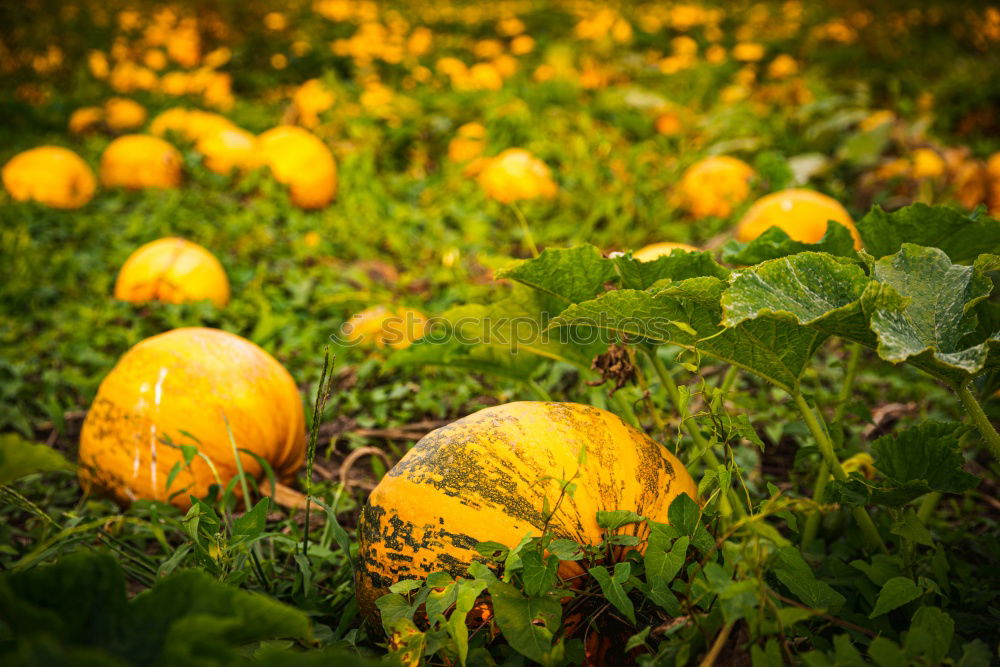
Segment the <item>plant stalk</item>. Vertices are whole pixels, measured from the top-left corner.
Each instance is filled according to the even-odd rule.
[[[792,395],[808,428],[816,441],[822,455],[835,479],[845,481],[848,477],[834,451],[833,444],[826,431],[822,428],[811,407],[799,391],[792,394]],[[864,507],[852,507],[852,513],[864,537],[872,548],[876,548],[884,553],[888,551],[872,519]]]
[[[844,379],[839,390],[833,418],[834,425],[841,424],[847,403],[851,395],[856,377],[861,357],[862,348],[861,344],[855,342],[850,344],[848,348],[848,360]],[[830,473],[830,467],[823,458],[818,469],[812,499],[818,504],[822,502]],[[818,509],[808,516],[803,530],[801,546],[804,550],[816,537],[822,516]]]
[[[963,406],[983,438],[988,448],[996,461],[1000,463],[1000,435],[990,421],[978,401],[969,389],[968,381],[956,387],[956,392]]]

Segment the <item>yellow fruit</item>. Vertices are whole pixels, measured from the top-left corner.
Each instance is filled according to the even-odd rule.
[[[293,95],[293,103],[297,111],[300,123],[307,127],[313,128],[319,125],[319,114],[331,108],[334,104],[336,99],[334,94],[320,79],[311,79],[302,84]]]
[[[291,126],[280,126],[265,132],[258,137],[258,151],[261,162],[269,166],[274,177],[278,182],[289,186],[292,202],[299,207],[306,209],[322,208],[334,199],[337,188],[337,172],[335,160],[329,149],[320,139],[303,128]]]
[[[690,166],[683,174],[680,185],[680,194],[682,205],[696,218],[713,216],[725,218],[731,215],[733,206],[745,200],[750,192],[750,181],[754,176],[754,170],[743,161],[729,156],[718,156],[703,159]]]
[[[98,107],[82,107],[74,111],[71,115],[68,124],[69,131],[74,134],[82,134],[92,130],[104,120],[104,112],[102,108]]]
[[[461,576],[473,560],[482,560],[475,547],[481,541],[496,541],[513,548],[526,534],[540,535],[546,523],[557,537],[595,545],[606,536],[595,520],[598,510],[632,510],[652,520],[666,523],[669,504],[682,492],[696,499],[697,487],[681,462],[657,443],[610,412],[582,404],[546,402],[515,402],[482,410],[426,435],[390,470],[372,492],[358,522],[359,550],[356,584],[359,606],[372,623],[379,617],[374,602],[393,582],[442,570]],[[584,573],[578,563],[566,561],[560,565],[560,574],[567,578]],[[648,530],[643,524],[629,524],[617,532],[644,537]],[[561,485],[557,480],[573,481],[575,493],[560,497]]]
[[[737,239],[745,242],[755,239],[771,227],[779,227],[794,240],[806,243],[817,243],[825,235],[828,221],[833,220],[845,226],[851,233],[855,240],[855,248],[860,250],[862,246],[860,237],[849,214],[839,202],[825,195],[811,190],[801,189],[788,189],[767,195],[755,202],[742,218],[736,230]]]
[[[480,156],[485,148],[486,142],[486,129],[482,124],[473,122],[462,125],[458,128],[456,137],[451,140],[448,147],[448,158],[453,162],[466,162]]]
[[[224,116],[211,112],[175,107],[161,113],[154,118],[150,126],[150,133],[162,137],[168,132],[174,132],[191,141],[196,141],[204,135],[215,133],[222,130],[240,130],[237,126]]]
[[[934,150],[926,148],[921,148],[913,151],[912,156],[913,162],[912,177],[919,180],[937,178],[943,175],[945,171],[945,163],[941,156]]]
[[[146,119],[147,112],[141,105],[131,99],[121,98],[111,98],[105,103],[104,112],[105,121],[110,129],[115,132],[133,129],[142,126]]]
[[[687,244],[672,242],[662,242],[648,245],[633,253],[632,257],[637,260],[643,262],[653,261],[664,256],[669,256],[675,250],[681,250],[685,252],[699,252],[698,248]]]
[[[230,292],[229,282],[224,269],[217,259],[207,250],[201,246],[181,238],[167,237],[145,244],[132,253],[123,265],[116,282],[114,294],[117,299],[132,302],[160,301],[168,303],[180,303],[209,300],[221,308],[228,303]]]
[[[252,134],[239,128],[224,129],[220,128],[213,131],[202,134],[196,142],[196,149],[204,155],[204,164],[208,169],[221,174],[228,174],[234,169],[248,169],[253,167],[257,164],[256,145],[256,137]]]
[[[540,198],[554,198],[557,194],[558,189],[546,164],[524,149],[512,148],[504,151],[494,158],[489,159],[478,175],[478,181],[488,196],[503,203]]]
[[[233,446],[253,452],[269,463],[279,479],[287,480],[301,467],[305,453],[304,414],[296,383],[278,361],[256,345],[234,334],[207,328],[181,328],[146,339],[130,349],[103,380],[82,428],[79,453],[81,482],[86,490],[100,489],[127,503],[140,499],[166,500],[182,508],[190,506],[189,493],[203,498],[214,483],[228,484],[237,473]],[[259,479],[263,477],[263,468],[254,457],[241,453],[240,460],[245,473]],[[193,445],[212,462],[220,480],[201,456],[195,456],[188,468],[178,445]],[[178,471],[168,489],[167,482],[176,465]]]
[[[151,134],[162,137],[169,132],[176,132],[183,135],[187,126],[190,110],[182,107],[175,107],[166,110],[157,115],[151,122],[149,130]]]
[[[348,340],[354,343],[373,345],[379,349],[387,346],[397,349],[405,349],[424,335],[427,321],[423,314],[415,309],[403,308],[390,308],[386,306],[372,306],[352,316],[345,325],[344,330]]]
[[[101,158],[101,182],[106,187],[122,187],[131,189],[150,188],[170,189],[180,185],[182,156],[172,145],[161,139],[150,135],[131,134],[117,138],[108,145]]]
[[[19,153],[6,163],[2,170],[3,185],[14,199],[20,201],[33,200],[54,208],[77,209],[91,200],[96,187],[95,177],[89,166],[74,152],[65,148],[53,146],[42,146]]]

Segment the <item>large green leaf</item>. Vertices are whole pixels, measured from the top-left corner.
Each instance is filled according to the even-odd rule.
[[[646,289],[658,282],[666,280],[677,281],[698,277],[709,276],[721,279],[728,278],[730,270],[720,265],[709,252],[685,252],[681,250],[674,250],[671,254],[646,262],[638,261],[629,255],[617,256],[614,260],[623,288],[632,289]]]
[[[970,263],[983,253],[996,253],[1000,248],[1000,222],[985,215],[969,215],[954,209],[942,206],[930,207],[920,202],[889,213],[878,207],[874,208],[856,224],[863,241],[866,252],[877,258],[896,253],[907,243],[939,248],[945,252],[953,263]]]
[[[929,492],[960,493],[977,486],[978,478],[962,470],[964,460],[957,448],[957,441],[963,426],[956,422],[927,421],[921,424],[878,439],[871,445],[875,456],[875,466],[883,475],[883,479],[869,480],[857,473],[852,473],[848,479],[831,481],[827,488],[827,500],[857,507],[872,503],[895,507],[902,506]]]
[[[405,365],[442,365],[489,373],[522,380],[531,378],[545,358],[566,362],[587,369],[593,357],[606,348],[606,343],[591,336],[589,340],[570,331],[555,334],[546,330],[549,318],[562,310],[566,303],[522,286],[516,286],[505,297],[489,305],[472,304],[454,307],[436,319],[431,332],[406,349],[393,353],[386,364],[387,368]]]
[[[732,327],[757,319],[781,318],[876,348],[882,358],[894,363],[907,361],[944,381],[960,382],[997,363],[990,355],[1000,343],[1000,337],[981,326],[978,313],[984,311],[992,283],[985,273],[999,264],[994,256],[984,255],[973,266],[953,265],[942,250],[905,244],[899,252],[872,263],[870,278],[855,262],[821,253],[804,253],[771,261],[734,273],[729,288],[722,297],[725,325]]]
[[[744,265],[751,265],[808,251],[829,253],[836,256],[855,257],[854,238],[848,229],[835,221],[830,221],[822,240],[811,244],[793,240],[785,231],[778,227],[771,227],[754,240],[745,243],[734,240],[728,241],[723,248],[723,260],[731,264]]]
[[[977,319],[973,307],[987,297],[992,289],[992,282],[984,272],[1000,267],[1000,256],[983,255],[973,267],[953,264],[941,249],[904,244],[898,253],[882,258],[873,265],[873,281],[862,297],[862,305],[870,317],[870,327],[878,339],[877,351],[882,358],[895,363],[910,360],[934,375],[957,383],[980,372],[987,364],[991,343],[997,340],[970,341],[968,336],[977,330]]]
[[[842,336],[874,345],[875,341],[861,308],[860,299],[869,281],[863,270],[854,262],[822,253],[808,252],[765,262],[757,266],[734,273],[730,286],[721,298],[724,315],[723,324],[731,327],[752,319],[773,315],[813,327],[827,334]]]
[[[497,272],[498,278],[510,278],[558,298],[568,303],[575,303],[592,298],[604,290],[604,285],[615,278],[616,274],[614,261],[603,257],[598,249],[590,244],[567,249],[546,249],[537,258],[523,261],[513,266]]]
[[[647,290],[620,290],[607,293],[593,300],[569,307],[551,323],[552,327],[566,326],[593,327],[659,343],[678,345],[736,365],[757,374],[778,386],[791,391],[797,386],[800,376],[816,349],[827,337],[821,332],[783,320],[765,318],[746,322],[730,328],[721,327],[722,313],[720,300],[726,284],[717,278],[703,277],[690,279]]]
[[[964,459],[957,445],[961,425],[953,422],[929,421],[877,439],[871,446],[875,456],[874,466],[892,482],[898,485],[909,485],[918,484],[930,491],[953,493],[961,493],[976,486],[979,481],[977,477],[963,470]]]
[[[38,472],[62,471],[72,471],[75,467],[57,451],[43,444],[32,443],[15,434],[2,434],[0,438],[0,484],[7,484],[27,475]]]

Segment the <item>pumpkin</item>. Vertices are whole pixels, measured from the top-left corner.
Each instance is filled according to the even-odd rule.
[[[849,214],[840,203],[830,197],[811,190],[801,189],[787,189],[764,196],[754,203],[739,222],[736,232],[737,239],[744,242],[753,240],[772,227],[780,227],[791,239],[805,243],[815,243],[820,241],[826,233],[828,220],[833,220],[845,226],[854,237],[856,250],[862,247],[860,237]]]
[[[150,133],[157,136],[164,136],[169,132],[174,132],[191,141],[195,141],[204,135],[227,129],[240,129],[226,117],[215,113],[178,107],[174,107],[166,110],[157,115],[150,124]]]
[[[104,119],[104,110],[99,107],[89,106],[91,107],[82,107],[74,110],[70,116],[68,123],[68,128],[71,133],[76,134],[83,134],[91,131],[98,127]]]
[[[267,165],[278,182],[288,186],[293,204],[305,209],[315,209],[324,207],[334,199],[337,188],[337,175],[336,162],[328,147],[317,137],[303,128],[292,126],[280,126],[265,132],[258,137],[258,148],[261,162]]]
[[[180,328],[146,339],[129,349],[102,382],[82,428],[79,451],[81,484],[89,491],[103,490],[125,504],[142,498],[171,502],[182,509],[190,506],[189,493],[203,498],[213,483],[228,484],[238,472],[229,430],[236,447],[249,450],[268,462],[280,479],[289,479],[302,465],[305,454],[305,418],[299,392],[291,376],[273,357],[253,343],[231,333],[209,328]],[[196,445],[200,453],[210,459],[219,477],[218,483],[210,465],[197,455],[187,467],[180,449],[166,445],[165,437],[177,444]],[[251,476],[262,479],[264,471],[254,456],[240,454],[243,470]],[[168,489],[168,478],[176,467],[178,471]]]
[[[730,216],[734,205],[741,203],[750,195],[750,181],[754,176],[754,170],[743,161],[729,156],[716,156],[706,158],[692,165],[684,172],[680,184],[681,205],[695,218],[700,218],[712,216],[723,218]]]
[[[502,203],[507,203],[538,198],[554,198],[557,194],[557,186],[551,177],[551,173],[547,165],[527,151],[519,148],[512,148],[504,151],[495,157],[487,160],[478,175],[478,181],[488,196]]]
[[[320,124],[319,114],[332,108],[337,98],[321,79],[310,79],[304,83],[294,92],[292,100],[299,121],[304,127],[315,128]]]
[[[230,295],[230,286],[224,269],[217,259],[207,250],[201,246],[181,238],[169,237],[150,242],[135,250],[124,263],[116,281],[114,294],[117,299],[133,302],[162,301],[169,303],[179,303],[210,300],[219,307],[226,306]]]
[[[204,164],[209,170],[222,174],[227,174],[236,169],[248,169],[254,167],[257,161],[256,150],[256,137],[252,134],[235,126],[231,128],[219,128],[201,135],[197,140],[196,148],[204,157]]]
[[[151,188],[168,189],[177,187],[180,183],[182,158],[177,149],[162,139],[150,135],[133,134],[119,137],[109,144],[102,155],[101,162],[101,183],[107,187],[122,187],[132,189]]]
[[[485,148],[486,142],[486,128],[480,123],[471,122],[459,127],[455,137],[449,142],[448,153],[449,160],[453,162],[466,162],[480,156]]]
[[[647,245],[632,254],[633,259],[642,262],[650,262],[664,256],[669,256],[675,250],[680,250],[684,252],[699,252],[698,248],[687,244],[674,242],[661,242]]]
[[[654,521],[665,522],[671,501],[683,492],[696,499],[697,487],[681,462],[660,445],[613,414],[589,405],[551,402],[516,402],[487,408],[433,431],[418,442],[380,481],[361,512],[358,529],[359,551],[356,583],[359,606],[371,623],[377,624],[378,613],[375,602],[395,582],[441,570],[461,576],[473,560],[481,559],[475,547],[480,541],[497,541],[513,548],[526,534],[540,535],[546,522],[542,508],[559,506],[547,525],[557,536],[586,544],[598,544],[605,536],[595,517],[602,510],[632,510]],[[584,573],[576,562],[561,562],[560,575],[567,578]],[[561,485],[555,480],[571,480],[576,492],[559,500]],[[619,530],[644,537],[648,527],[633,523]]]
[[[385,306],[373,306],[353,315],[345,325],[344,332],[348,341],[358,344],[371,345],[380,348],[388,346],[394,349],[405,349],[425,334],[427,319],[420,311],[408,308],[392,308]]]
[[[146,109],[133,100],[125,98],[110,98],[104,105],[104,117],[108,128],[115,132],[133,129],[142,126],[146,119],[147,115]]]
[[[54,146],[42,146],[19,153],[5,164],[0,174],[5,188],[15,200],[24,201],[33,200],[54,208],[75,209],[85,205],[93,196],[96,186],[94,174],[86,162],[70,149]]]

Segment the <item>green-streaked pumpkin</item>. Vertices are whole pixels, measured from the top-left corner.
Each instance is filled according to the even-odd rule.
[[[385,476],[370,496],[359,521],[359,564],[357,572],[357,596],[362,611],[373,624],[379,616],[374,602],[395,582],[443,570],[460,576],[478,556],[477,543],[492,540],[514,547],[526,534],[539,535],[546,521],[542,511],[548,498],[548,508],[556,507],[562,485],[553,480],[572,480],[576,492],[563,498],[548,526],[558,536],[586,544],[598,544],[604,535],[596,520],[597,511],[631,510],[655,521],[666,522],[670,502],[682,492],[696,499],[697,487],[682,463],[660,445],[610,412],[582,404],[549,402],[515,402],[482,410],[425,435]],[[559,574],[568,578],[581,573],[577,563],[563,561]],[[644,537],[645,525],[631,524],[619,531]]]

